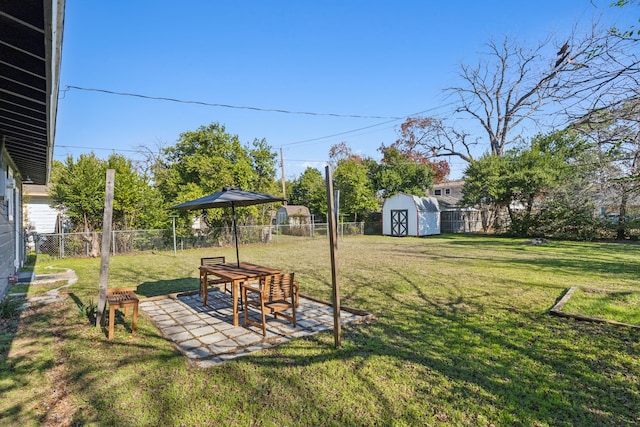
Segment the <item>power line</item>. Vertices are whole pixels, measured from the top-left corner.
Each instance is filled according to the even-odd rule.
[[[409,118],[418,116],[425,113],[448,107],[455,104],[454,102],[441,105],[400,117],[390,116],[370,116],[350,114],[324,113],[297,111],[293,111],[281,109],[269,109],[247,106],[238,106],[226,104],[210,103],[200,101],[184,100],[173,98],[152,96],[140,94],[124,92],[120,92],[96,88],[88,88],[71,85],[67,85],[63,92],[65,93],[72,89],[96,92],[114,95],[134,97],[145,99],[165,101],[190,104],[224,108],[245,109],[264,112],[274,112],[290,114],[355,118],[378,119],[390,119],[383,122],[338,133],[319,137],[282,144],[281,147],[302,144],[341,136],[381,126]],[[57,147],[66,148],[77,148],[97,150],[114,150],[112,149],[79,146],[57,145]],[[136,150],[118,150],[120,151],[137,152]],[[366,134],[372,132],[366,132],[355,136]]]
[[[285,144],[282,144],[282,146],[288,146],[301,144],[320,140],[325,139],[334,138],[332,137],[340,136],[363,130],[368,129],[390,123],[401,119],[392,120],[364,127],[359,128],[338,133],[330,135],[303,140]]]
[[[144,99],[166,101],[179,103],[200,105],[214,107],[250,110],[264,112],[271,112],[301,115],[323,116],[352,118],[377,119],[387,119],[398,120],[402,119],[401,117],[385,116],[346,114],[309,112],[307,111],[294,111],[282,109],[274,109],[249,106],[240,106],[227,104],[203,102],[204,101],[184,100],[174,98],[153,96],[133,93],[113,91],[104,89],[94,88],[87,88],[71,85],[67,85],[64,92],[73,89],[84,91],[89,91],[102,93],[121,96],[135,97]]]
[[[375,127],[384,125],[401,120],[405,120],[410,117],[413,117],[442,108],[444,108],[452,105],[456,103],[451,102],[443,105],[418,112],[407,115],[402,117],[394,118],[391,120],[367,126],[346,131],[335,134],[303,140],[284,144],[280,146],[288,146],[301,144],[310,142],[314,142],[320,140],[332,138],[368,129]]]

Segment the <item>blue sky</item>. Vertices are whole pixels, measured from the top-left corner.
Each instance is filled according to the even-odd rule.
[[[630,26],[637,21],[638,9],[633,6],[621,9],[609,7],[611,0],[459,1],[229,1],[95,1],[67,0],[57,130],[54,158],[58,160],[92,151],[105,159],[112,151],[134,158],[140,145],[152,147],[174,145],[180,134],[214,122],[224,124],[229,133],[238,135],[243,144],[264,137],[277,153],[282,147],[286,179],[292,179],[310,165],[322,170],[331,145],[345,141],[354,152],[379,159],[378,146],[396,141],[398,128],[405,118],[419,112],[436,117],[449,117],[454,109],[442,90],[457,83],[458,64],[476,64],[484,43],[491,39],[501,40],[506,34],[532,46],[549,37],[563,41],[575,26],[588,28],[595,17],[606,25]],[[284,110],[288,113],[162,101],[69,88],[69,86],[232,106]],[[453,157],[451,179],[460,177],[465,164]]]

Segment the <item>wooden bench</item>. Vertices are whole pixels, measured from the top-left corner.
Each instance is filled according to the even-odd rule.
[[[115,314],[115,309],[124,309],[124,315],[127,316],[129,307],[133,307],[132,335],[135,335],[137,326],[138,312],[138,306],[139,300],[134,291],[137,289],[134,287],[130,287],[128,288],[119,288],[107,289],[107,300],[109,304],[109,320],[108,339],[111,340],[114,334]]]

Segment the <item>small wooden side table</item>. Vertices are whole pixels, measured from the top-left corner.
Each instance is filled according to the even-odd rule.
[[[132,335],[135,335],[137,326],[138,312],[138,306],[139,300],[134,291],[137,289],[134,287],[130,287],[128,288],[119,288],[107,289],[107,300],[109,304],[109,320],[108,339],[111,340],[114,334],[115,312],[116,309],[124,309],[124,315],[127,316],[129,307],[133,307]]]

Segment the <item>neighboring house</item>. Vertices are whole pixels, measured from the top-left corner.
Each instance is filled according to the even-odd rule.
[[[421,197],[404,193],[399,193],[386,199],[383,208],[383,235],[398,236],[423,236],[440,234],[440,212],[437,199],[433,197]]]
[[[50,206],[51,200],[49,196],[48,187],[44,185],[23,184],[24,198],[24,204],[23,208],[24,212],[25,226],[28,232],[34,232],[40,234],[55,233],[60,231],[60,212],[56,209]]]
[[[306,225],[311,223],[311,215],[309,210],[306,206],[294,205],[284,205],[277,210],[276,215],[276,220],[278,225],[289,225],[293,226],[298,225]]]
[[[460,233],[479,232],[483,231],[483,224],[486,220],[487,213],[472,207],[465,207],[461,205],[463,194],[464,180],[454,180],[437,184],[428,192],[439,201],[441,220],[440,224],[442,233]]]
[[[52,161],[56,120],[65,0],[5,0],[0,3],[0,44],[2,48],[0,72],[0,299],[4,296],[8,287],[10,276],[14,276],[26,260],[26,243],[23,220],[23,184],[28,183],[43,185],[48,183]]]
[[[464,180],[453,180],[435,184],[428,194],[438,199],[441,210],[450,209],[458,207],[458,203],[462,200],[463,196],[462,190],[464,186]]]

